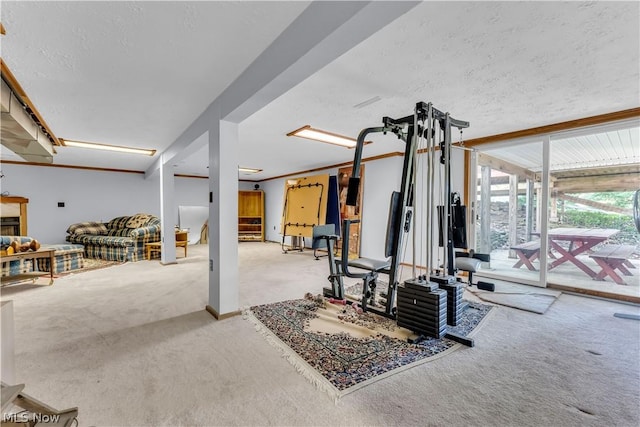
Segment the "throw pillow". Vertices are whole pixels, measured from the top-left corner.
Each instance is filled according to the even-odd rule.
[[[125,226],[127,228],[138,228],[142,227],[147,224],[147,223],[152,217],[152,215],[139,213],[131,217],[130,218],[127,222]]]
[[[109,231],[110,230],[119,229],[127,227],[126,226],[126,224],[131,217],[129,216],[123,216],[119,217],[116,217],[109,221],[106,225]]]
[[[98,235],[107,235],[107,229],[105,224],[100,222],[84,222],[70,225],[68,229],[67,228],[67,233],[73,235],[87,234]]]

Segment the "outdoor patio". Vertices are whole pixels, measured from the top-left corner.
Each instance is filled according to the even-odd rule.
[[[628,269],[634,276],[623,276],[626,285],[617,285],[609,276],[603,281],[594,280],[572,263],[566,262],[549,271],[547,277],[550,287],[556,288],[570,292],[583,293],[588,292],[597,296],[607,297],[614,294],[620,299],[632,302],[640,303],[640,259],[631,259],[631,263],[636,267]],[[505,280],[531,284],[539,281],[539,260],[532,261],[537,271],[531,271],[524,266],[513,268],[518,259],[508,257],[509,250],[493,250],[491,254],[490,267],[484,267],[475,275],[479,281],[481,277],[498,277]],[[594,260],[587,255],[578,255],[577,258],[597,273],[600,269]],[[555,260],[549,258],[549,263]]]

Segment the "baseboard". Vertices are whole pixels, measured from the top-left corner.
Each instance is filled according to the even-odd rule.
[[[211,314],[216,320],[222,320],[242,314],[240,310],[239,310],[227,313],[221,314],[218,313],[214,308],[209,305],[205,305],[205,310]]]

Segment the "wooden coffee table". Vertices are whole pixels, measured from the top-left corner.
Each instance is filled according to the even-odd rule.
[[[33,267],[34,271],[11,276],[3,277],[0,279],[0,283],[5,284],[31,279],[35,281],[38,277],[43,276],[43,272],[37,271],[38,266],[37,260],[40,259],[49,258],[50,272],[49,271],[50,279],[49,285],[52,285],[54,281],[53,270],[54,272],[54,255],[55,249],[39,249],[41,250],[34,251],[20,252],[9,255],[2,255],[2,262],[8,262],[18,260],[33,260]]]

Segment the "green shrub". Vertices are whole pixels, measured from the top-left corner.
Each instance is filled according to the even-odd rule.
[[[632,244],[640,247],[640,234],[636,229],[633,221],[633,217],[629,215],[624,215],[591,211],[568,210],[564,213],[561,224],[554,225],[553,228],[562,227],[601,228],[611,228],[620,230],[620,232],[610,238],[608,242],[616,244]]]

